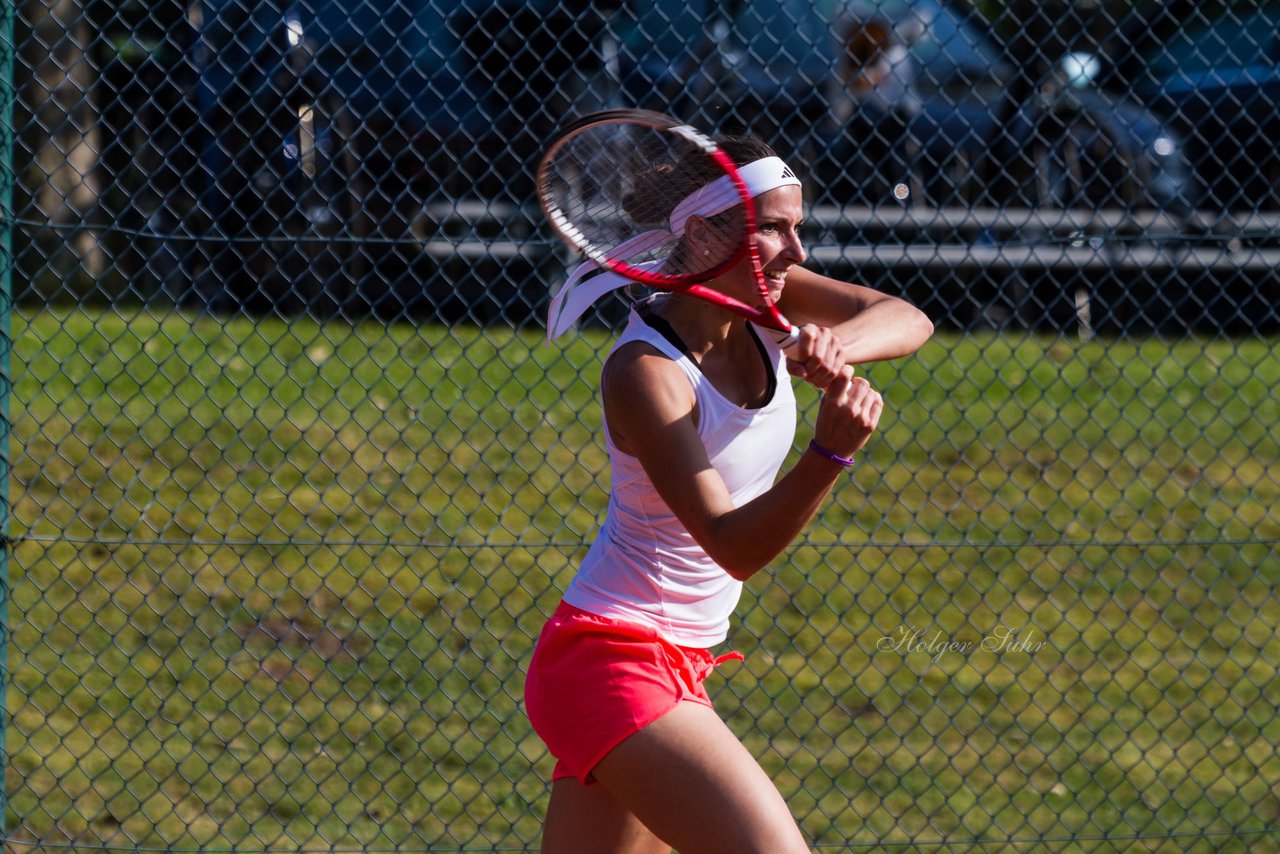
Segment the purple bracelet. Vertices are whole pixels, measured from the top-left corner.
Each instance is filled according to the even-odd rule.
[[[851,456],[847,458],[838,455],[824,448],[816,442],[816,439],[809,442],[808,448],[823,457],[842,466],[847,467],[851,466],[855,464],[855,458]]]

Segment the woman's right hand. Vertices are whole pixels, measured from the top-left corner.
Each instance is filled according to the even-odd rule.
[[[844,345],[833,330],[812,324],[806,324],[798,329],[799,334],[797,340],[783,351],[787,359],[787,368],[791,375],[804,380],[818,389],[825,389],[848,364]]]
[[[843,457],[851,457],[865,446],[876,427],[883,409],[883,399],[864,378],[855,376],[852,366],[845,366],[835,378],[827,385],[820,403],[813,440],[824,449]]]

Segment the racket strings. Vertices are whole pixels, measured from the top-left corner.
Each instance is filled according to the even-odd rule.
[[[542,192],[566,223],[580,249],[647,270],[695,278],[721,266],[740,251],[745,233],[742,214],[697,204],[697,195],[724,174],[718,163],[689,142],[668,131],[636,126],[603,125],[585,129],[563,143],[544,167]],[[683,201],[687,213],[672,232],[672,214]]]

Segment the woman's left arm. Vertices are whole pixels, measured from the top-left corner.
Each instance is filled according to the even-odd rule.
[[[864,286],[845,283],[797,266],[789,271],[779,307],[786,317],[799,326],[810,324],[831,329],[843,345],[845,359],[850,365],[892,359],[913,353],[929,339],[933,332],[933,324],[924,313],[903,300]]]

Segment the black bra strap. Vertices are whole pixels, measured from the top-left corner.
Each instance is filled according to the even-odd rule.
[[[752,336],[765,368],[767,380],[766,393],[762,407],[772,401],[777,388],[777,375],[764,344],[755,328],[748,324],[748,330]]]
[[[667,321],[662,317],[651,310],[642,310],[640,315],[646,325],[658,332],[684,355],[697,365],[687,346]]]
[[[697,367],[697,362],[692,356],[687,346],[667,321],[648,306],[640,306],[638,312],[643,321],[651,328],[658,332]],[[777,376],[766,349],[756,330],[748,324],[748,329],[764,364],[766,376],[766,391],[763,403],[757,409],[768,405],[773,399],[777,389]]]

